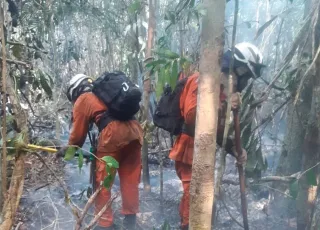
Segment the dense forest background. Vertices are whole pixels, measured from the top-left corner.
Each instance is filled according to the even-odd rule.
[[[13,226],[17,229],[72,229],[77,218],[74,210],[80,212],[88,200],[84,195],[88,182],[89,166],[76,159],[70,162],[54,161],[51,153],[27,151],[25,144],[62,145],[67,142],[72,108],[65,95],[68,80],[77,73],[83,73],[95,78],[105,71],[122,70],[144,90],[144,97],[139,116],[145,132],[145,143],[143,149],[143,176],[141,186],[141,210],[139,222],[142,229],[169,227],[176,229],[179,223],[178,206],[182,190],[174,171],[173,163],[167,158],[172,141],[167,133],[154,127],[152,123],[152,115],[165,83],[175,86],[179,70],[189,74],[192,69],[198,69],[201,53],[202,18],[213,10],[205,7],[206,1],[181,0],[2,0],[0,4],[1,34],[1,142],[1,199],[2,213],[0,229],[9,229]],[[320,90],[320,45],[320,2],[316,0],[239,0],[239,6],[236,42],[249,42],[258,46],[263,54],[266,67],[261,78],[251,82],[242,94],[241,125],[242,144],[249,154],[246,168],[249,223],[252,229],[320,229],[320,214],[318,197],[320,177],[320,138],[319,134]],[[218,207],[214,216],[216,229],[242,229],[242,220],[237,172],[232,158],[228,156],[222,182],[222,192],[216,198]],[[231,47],[235,7],[234,0],[225,2],[225,50]],[[224,172],[218,154],[216,176]],[[117,177],[113,191],[119,189]],[[117,208],[121,203],[118,198],[114,202]],[[221,4],[216,4],[217,9],[224,9]],[[71,199],[64,203],[64,196]],[[90,214],[85,221],[90,222]]]

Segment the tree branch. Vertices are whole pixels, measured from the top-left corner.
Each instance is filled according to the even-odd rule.
[[[250,184],[256,184],[257,182],[264,183],[275,182],[290,183],[300,178],[300,172],[295,174],[294,174],[290,176],[282,176],[284,177],[278,176],[269,176],[263,177],[257,181],[251,181]],[[222,182],[223,184],[234,185],[239,185],[239,182],[237,181],[232,180],[228,179],[224,179]]]
[[[31,49],[34,49],[41,52],[45,54],[48,54],[48,51],[45,51],[35,46],[31,46],[26,44],[21,43],[12,41],[7,41],[7,44],[14,45],[24,46]]]
[[[100,185],[98,189],[95,192],[89,199],[85,206],[81,215],[77,222],[75,229],[76,230],[80,230],[82,225],[82,222],[88,211],[91,206],[99,193],[101,191],[102,187],[102,185]]]
[[[22,65],[26,67],[27,68],[31,68],[31,64],[24,62],[10,59],[6,59],[6,62],[9,64],[13,64]],[[0,60],[2,60],[2,57],[0,57]]]
[[[118,196],[119,194],[119,192],[118,192],[111,198],[110,199],[100,211],[89,224],[85,229],[85,230],[89,230],[92,229],[92,228],[96,223],[102,215],[113,202]]]
[[[29,100],[26,95],[21,91],[23,90],[19,90],[21,94],[24,98],[29,106],[30,110],[31,110],[33,115],[36,117],[38,117],[35,113],[35,112]]]

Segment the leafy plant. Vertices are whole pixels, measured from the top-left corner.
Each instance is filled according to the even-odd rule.
[[[163,92],[163,88],[167,82],[171,87],[172,89],[175,88],[176,83],[178,79],[179,68],[179,66],[181,70],[185,69],[190,65],[191,61],[185,57],[181,57],[176,53],[168,49],[161,49],[161,48],[155,51],[156,56],[157,54],[157,59],[152,61],[147,64],[146,65],[146,69],[147,67],[153,76],[156,72],[158,76],[158,78],[156,81],[156,94],[157,98],[159,98]]]
[[[296,180],[292,182],[289,186],[289,191],[290,195],[294,198],[292,199],[296,199],[298,195],[298,189],[299,191],[298,186],[298,180]]]
[[[246,173],[248,177],[258,178],[261,176],[261,172],[265,171],[268,167],[266,158],[264,156],[262,150],[260,136],[252,132],[254,127],[253,124],[255,111],[258,107],[252,106],[255,101],[255,99],[252,91],[253,87],[253,83],[251,82],[246,89],[242,97],[241,116],[240,127],[241,125],[241,139],[243,147],[247,152],[248,156],[248,160],[246,166]]]
[[[105,188],[110,189],[111,186],[113,181],[114,181],[115,176],[115,172],[118,167],[119,169],[119,163],[113,157],[109,156],[106,156],[100,159],[106,163],[106,168],[107,176],[104,178],[103,185]]]
[[[163,225],[162,225],[160,229],[163,230],[171,230],[171,228],[168,222],[166,220]],[[153,228],[153,230],[156,230],[156,228]]]

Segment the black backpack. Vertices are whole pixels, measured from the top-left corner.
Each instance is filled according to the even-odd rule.
[[[167,131],[172,135],[178,135],[182,132],[182,128],[184,123],[184,119],[181,114],[180,105],[180,97],[188,78],[183,79],[178,81],[174,91],[171,91],[171,89],[168,85],[164,90],[164,92],[160,99],[153,116],[153,121],[154,125]]]
[[[121,71],[109,73],[107,72],[103,73],[98,79],[93,82],[93,86],[92,91],[99,99],[105,103],[108,109],[103,115],[100,119],[97,125],[100,131],[105,127],[113,120],[127,121],[134,119],[134,115],[139,111],[140,107],[139,103],[140,103],[142,97],[142,93],[139,88],[139,86],[131,82],[129,78]]]

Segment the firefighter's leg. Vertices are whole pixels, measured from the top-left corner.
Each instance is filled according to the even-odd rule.
[[[182,229],[186,228],[189,224],[189,208],[190,198],[189,193],[191,178],[192,173],[192,169],[191,165],[185,164],[181,162],[177,161],[176,160],[175,165],[177,174],[180,179],[182,183],[183,189],[183,195],[180,204],[179,208],[179,212],[181,219],[181,227]]]
[[[102,188],[95,200],[95,214],[96,216],[109,200],[111,197],[111,191],[112,183],[111,186],[109,190],[105,189],[107,188]],[[100,184],[101,180],[102,182],[107,175],[105,163],[98,160],[96,160],[96,188],[98,188]],[[99,220],[98,221],[98,225],[101,227],[109,227],[113,225],[113,215],[111,207],[111,205],[103,214]],[[104,156],[110,156],[114,157],[118,162],[119,160],[119,153],[97,153],[97,155],[100,159]],[[116,174],[116,170],[111,173]]]
[[[140,182],[141,170],[142,166],[141,165],[141,144],[137,141],[133,141],[128,145],[121,150],[121,158],[122,158],[118,172],[119,174],[121,191],[122,199],[122,213],[125,217],[124,224],[127,225],[134,225],[135,223],[136,215],[139,211],[139,191],[138,186]]]

